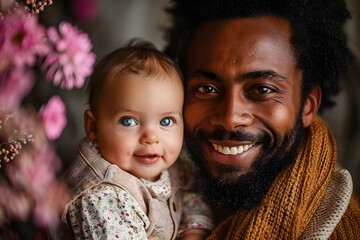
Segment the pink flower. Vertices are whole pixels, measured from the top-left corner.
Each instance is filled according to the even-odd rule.
[[[37,150],[35,154],[34,162],[32,167],[28,173],[29,175],[30,182],[28,185],[29,189],[36,195],[41,195],[46,194],[46,191],[48,191],[49,185],[53,183],[56,177],[55,174],[61,167],[61,161],[55,153],[55,151],[50,144],[46,144],[49,145]]]
[[[60,169],[61,165],[61,161],[55,153],[54,149],[48,143],[44,143],[43,147],[38,149],[34,147],[29,149],[22,150],[20,154],[12,164],[8,164],[6,168],[6,172],[12,185],[19,189],[26,189],[27,192],[35,196],[40,196],[46,194],[50,185],[56,180],[55,172]]]
[[[33,67],[38,56],[42,57],[49,53],[50,47],[46,39],[46,28],[38,23],[37,15],[31,14],[25,14],[21,11],[17,11],[12,13],[7,14],[0,23],[0,50],[3,54],[2,55],[8,57],[13,65],[17,67],[22,67],[26,66]]]
[[[33,216],[34,221],[36,225],[42,228],[47,228],[58,225],[59,221],[59,215],[58,209],[54,209],[52,205],[48,202],[44,202],[44,203],[41,202],[35,206]],[[54,199],[55,202],[58,199]]]
[[[32,88],[35,82],[34,75],[33,71],[28,69],[20,68],[11,68],[8,72],[0,73],[0,107],[2,107],[6,110],[9,111],[19,106],[24,96],[28,94]]]
[[[53,26],[48,29],[48,34],[49,40],[55,45],[56,52],[48,54],[42,66],[42,70],[48,69],[47,71],[46,78],[53,81],[54,85],[58,85],[69,90],[75,87],[79,88],[82,87],[86,79],[92,72],[96,56],[92,51],[91,53],[92,45],[87,34],[82,32],[71,24],[66,22],[62,22],[59,27],[59,34]]]
[[[61,134],[67,123],[66,114],[65,104],[64,104],[59,96],[55,95],[49,101],[45,106],[42,106],[39,113],[45,130],[45,132],[49,140],[54,140],[58,138]]]
[[[34,209],[33,216],[34,221],[36,225],[42,228],[47,228],[56,226],[59,222],[60,216],[67,202],[70,200],[69,197],[68,189],[65,183],[61,182],[55,182],[47,188],[47,193],[41,196],[41,198],[36,201],[36,205]]]
[[[0,206],[6,206],[6,208],[3,208],[7,217],[18,219],[23,221],[27,220],[28,215],[31,209],[31,205],[28,200],[25,194],[15,191],[17,190],[12,188],[8,185],[6,185],[4,179],[0,179],[1,180],[0,187]]]
[[[33,167],[33,159],[30,152],[25,151],[21,151],[21,154],[17,156],[16,161],[13,161],[7,165],[5,169],[6,173],[9,177],[9,179],[11,183],[16,189],[20,189],[26,187],[27,184],[30,183],[30,179],[29,172]]]
[[[20,139],[12,134],[21,135],[30,132],[33,136],[32,140],[22,146],[16,158],[6,164],[4,170],[0,172],[0,223],[5,219],[12,221],[15,220],[27,221],[31,217],[31,221],[37,226],[42,228],[55,227],[59,222],[59,216],[69,198],[68,190],[64,182],[57,180],[56,173],[61,167],[61,160],[56,154],[53,144],[49,142],[39,118],[33,108],[20,108],[14,112],[12,117],[6,120],[6,126],[3,133],[6,139]],[[54,99],[50,99],[48,105],[52,105]],[[61,100],[56,95],[55,102]]]

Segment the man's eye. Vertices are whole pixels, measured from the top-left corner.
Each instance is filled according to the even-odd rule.
[[[216,89],[213,87],[209,85],[205,85],[198,87],[197,90],[202,93],[216,93]]]
[[[260,94],[264,94],[273,92],[273,90],[267,87],[263,86],[264,87],[258,87],[257,90]]]
[[[167,117],[168,118],[165,118],[160,121],[160,125],[163,126],[170,126],[174,123],[172,119]]]
[[[121,119],[121,124],[124,126],[129,127],[127,126],[132,126],[136,125],[136,124],[135,120],[129,117],[125,117]]]

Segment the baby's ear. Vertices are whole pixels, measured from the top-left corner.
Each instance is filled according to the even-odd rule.
[[[86,110],[84,113],[84,124],[86,135],[88,140],[92,141],[96,140],[96,120],[95,116],[91,110]]]

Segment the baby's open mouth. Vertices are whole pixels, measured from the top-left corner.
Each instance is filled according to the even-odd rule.
[[[160,155],[158,154],[150,153],[148,154],[144,154],[138,155],[134,154],[134,155],[137,160],[138,161],[145,164],[153,164],[155,163],[160,159]]]
[[[148,158],[159,157],[159,155],[157,154],[148,154],[136,155],[135,153],[135,156],[139,157]]]

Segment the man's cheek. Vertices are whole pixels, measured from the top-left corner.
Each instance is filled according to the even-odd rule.
[[[293,128],[295,124],[296,120],[296,113],[292,111],[294,109],[290,109],[283,107],[276,107],[278,108],[272,110],[271,112],[267,112],[266,115],[268,120],[271,125],[273,125],[274,131],[276,131],[279,135],[283,136]]]
[[[204,119],[205,121],[208,117],[209,112],[207,110],[207,105],[201,104],[197,104],[195,103],[191,104],[191,103],[187,105],[184,110],[184,116],[186,124],[186,128],[191,128],[187,130],[193,131],[194,130],[193,128],[198,125],[204,124]]]

